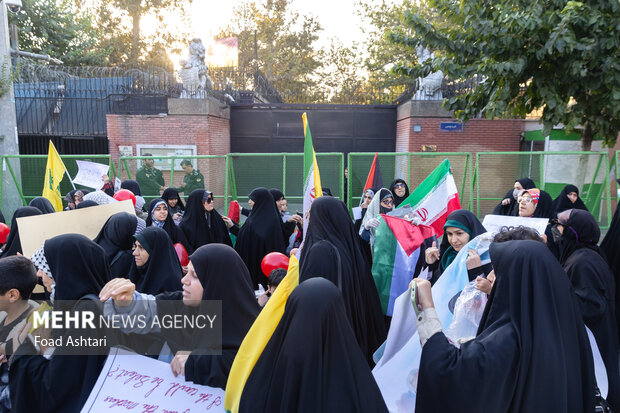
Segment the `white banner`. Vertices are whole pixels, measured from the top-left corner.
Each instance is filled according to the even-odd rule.
[[[113,348],[92,391],[81,412],[88,413],[132,410],[151,413],[180,412],[188,413],[197,412],[224,412],[224,390],[187,382],[183,376],[174,377],[169,364],[117,348]]]
[[[537,231],[540,235],[544,234],[549,220],[546,218],[528,218],[517,216],[494,215],[490,214],[486,215],[482,223],[486,230],[492,232],[498,232],[503,227],[515,227],[522,226],[531,228]]]
[[[79,169],[77,175],[72,179],[73,183],[96,189],[101,189],[103,185],[102,175],[107,175],[109,169],[109,165],[106,165],[92,162],[76,160]]]

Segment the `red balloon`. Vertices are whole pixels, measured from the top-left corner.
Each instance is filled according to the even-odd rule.
[[[4,223],[0,223],[0,244],[4,244],[10,232],[10,228]]]
[[[126,189],[122,189],[117,192],[113,196],[115,200],[121,201],[131,199],[133,203],[133,204],[135,208],[136,203],[136,199],[134,194],[130,191]]]
[[[273,270],[279,268],[288,269],[289,262],[289,258],[285,255],[281,253],[277,252],[271,252],[264,257],[261,263],[261,268],[263,272],[268,278]]]
[[[175,245],[174,243],[174,248],[181,264],[183,266],[187,266],[189,262],[189,257],[187,252],[183,245],[180,243],[176,243]]]

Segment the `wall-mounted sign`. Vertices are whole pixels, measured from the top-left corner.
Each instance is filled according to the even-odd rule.
[[[440,129],[441,131],[452,132],[462,132],[463,130],[463,124],[459,122],[441,122],[440,125]]]
[[[147,153],[149,153],[156,157],[157,156],[167,157],[174,156],[179,158],[174,160],[174,170],[178,171],[182,170],[180,163],[187,156],[197,155],[197,145],[156,145],[140,144],[136,146],[136,156],[143,156]],[[167,159],[159,159],[155,158],[154,163],[155,167],[162,170],[170,170],[171,160]],[[195,169],[197,168],[197,159],[190,159]],[[142,162],[138,160],[138,168],[141,166]]]

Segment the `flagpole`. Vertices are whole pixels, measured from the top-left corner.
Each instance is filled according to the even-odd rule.
[[[65,172],[70,181],[73,188],[75,190],[76,188],[69,174],[68,175],[68,170],[66,169],[65,168]]]

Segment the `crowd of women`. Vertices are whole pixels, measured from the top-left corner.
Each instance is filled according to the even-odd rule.
[[[345,203],[328,195],[315,199],[307,216],[307,231],[302,235],[301,216],[288,214],[285,196],[277,189],[257,188],[249,194],[250,209],[243,225],[215,210],[213,193],[197,188],[184,201],[172,187],[146,205],[135,180],[122,183],[136,196],[136,214],[118,213],[110,217],[94,240],[75,234],[60,235],[46,241],[30,259],[22,256],[17,218],[55,212],[46,198],[38,198],[13,213],[10,232],[0,254],[0,309],[8,314],[0,323],[1,354],[0,411],[31,412],[78,412],[86,401],[106,359],[101,354],[63,355],[62,349],[37,347],[28,340],[27,315],[37,304],[15,310],[2,303],[12,297],[27,300],[34,286],[20,287],[15,274],[35,274],[45,287],[44,302],[51,306],[71,300],[77,302],[73,310],[87,310],[102,314],[128,313],[155,316],[165,301],[178,300],[187,314],[205,311],[205,300],[222,301],[222,338],[220,355],[209,355],[210,339],[200,329],[175,336],[163,329],[124,329],[127,344],[139,342],[131,337],[150,338],[147,350],[142,339],[138,351],[156,353],[188,381],[224,389],[238,349],[277,283],[261,271],[261,261],[267,253],[277,252],[299,256],[299,284],[289,296],[282,317],[245,383],[239,405],[240,411],[388,411],[372,373],[373,355],[386,339],[391,319],[383,314],[372,274],[373,245],[380,214],[388,214],[410,196],[406,181],[397,178],[389,188],[367,189],[360,202],[362,217],[354,222]],[[413,275],[420,315],[415,319],[423,348],[418,380],[416,410],[420,412],[458,411],[521,412],[529,411],[594,412],[596,406],[607,405],[608,411],[620,411],[620,388],[618,320],[620,261],[620,209],[600,247],[600,229],[573,185],[568,185],[555,200],[527,178],[517,180],[493,214],[550,219],[547,231],[541,236],[525,227],[501,229],[490,248],[491,263],[483,263],[474,250],[467,253],[468,279],[489,297],[475,338],[456,348],[446,337],[436,315],[431,288],[468,242],[487,231],[471,211],[455,210],[446,219],[443,238],[427,240]],[[106,192],[77,190],[66,195],[69,210],[114,202]],[[585,327],[592,332],[606,368],[608,390],[606,402],[598,395],[592,352]],[[190,255],[188,266],[182,266],[174,245],[181,244]],[[258,299],[255,292],[261,286],[270,290]],[[414,277],[428,269],[428,280]]]

